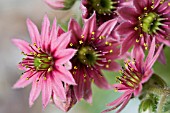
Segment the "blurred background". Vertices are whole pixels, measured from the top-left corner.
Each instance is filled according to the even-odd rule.
[[[56,11],[50,8],[41,0],[0,0],[0,113],[64,113],[56,108],[55,106],[51,104],[44,110],[42,110],[41,99],[41,95],[36,101],[32,108],[29,108],[28,101],[29,96],[29,92],[31,87],[29,86],[23,89],[12,89],[13,84],[18,80],[22,72],[17,68],[17,64],[18,64],[22,57],[19,50],[11,43],[11,38],[18,38],[30,41],[28,31],[27,33],[26,19],[29,18],[40,27],[43,17],[45,13],[50,17],[51,22],[55,16],[59,23],[63,23],[71,17],[76,17],[81,13],[79,9],[78,1],[71,10],[67,11]],[[75,105],[68,113],[99,113],[103,110],[106,109],[105,105],[120,96],[120,94],[113,91],[108,91],[102,90],[93,85],[93,104],[88,104],[83,100]],[[170,86],[170,64],[170,48],[166,48],[165,51],[167,59],[167,65],[163,65],[157,62],[154,66],[155,72],[163,77],[163,79],[167,81]],[[132,99],[130,102],[122,112],[123,113],[137,113],[139,103],[139,99]],[[104,72],[106,76],[110,83],[112,83],[115,81],[115,77],[118,73],[108,72]],[[109,113],[115,113],[113,111]]]

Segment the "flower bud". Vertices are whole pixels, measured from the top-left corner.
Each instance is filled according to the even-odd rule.
[[[154,113],[154,104],[153,100],[149,99],[146,99],[142,101],[139,107],[139,113]]]

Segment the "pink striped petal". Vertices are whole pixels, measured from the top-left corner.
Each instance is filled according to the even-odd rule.
[[[92,95],[91,82],[88,76],[86,76],[86,78],[84,82],[84,94],[83,98],[89,103],[92,103]]]
[[[36,43],[39,47],[40,46],[39,42],[40,44],[39,39],[40,41],[40,36],[37,26],[29,19],[27,19],[27,25],[30,36],[30,37],[32,41],[32,43]]]
[[[28,54],[32,51],[31,50],[29,46],[29,42],[28,44],[26,41],[18,39],[12,39],[12,42],[22,51],[27,54]]]
[[[95,11],[92,16],[88,19],[83,20],[85,21],[85,22],[82,34],[83,36],[84,34],[84,38],[82,39],[86,40],[88,37],[91,37],[93,31],[94,33],[96,29],[96,16]]]
[[[65,100],[66,100],[66,95],[64,87],[61,81],[62,80],[60,80],[56,77],[58,76],[54,71],[51,77],[52,81],[52,86],[54,94],[58,96],[60,99]]]
[[[128,22],[124,22],[120,24],[116,29],[116,31],[117,31],[119,35],[126,35],[134,31],[134,25],[132,23]]]
[[[60,80],[71,85],[76,85],[75,81],[72,75],[65,67],[61,66],[57,66],[57,71],[55,71],[53,70],[55,74],[55,76],[60,78]]]
[[[134,94],[135,97],[139,95],[141,93],[142,89],[142,84],[140,83],[138,87],[138,88],[135,89]]]
[[[42,77],[41,79],[43,79],[42,82],[42,98],[43,108],[45,109],[50,100],[52,93],[52,84],[51,80],[49,76],[50,76],[52,75],[48,74],[45,76],[47,77],[45,81]]]
[[[37,80],[34,80],[32,84],[32,88],[30,93],[29,102],[30,108],[34,103],[34,102],[38,97],[41,91],[42,82],[41,78],[37,83]]]
[[[63,64],[70,60],[75,54],[77,51],[74,49],[62,49],[64,50],[60,50],[57,54],[58,55],[54,55],[57,60],[54,62],[57,64]]]
[[[60,9],[64,8],[64,1],[62,0],[58,0],[54,1],[50,0],[44,0],[45,3],[52,8],[57,10]]]
[[[18,81],[14,84],[13,88],[23,88],[28,85],[34,80],[35,76],[31,77],[28,81],[27,78],[28,77],[33,73],[29,71],[25,73],[24,73]]]
[[[96,34],[97,37],[104,36],[109,36],[115,27],[115,26],[117,23],[117,19],[113,19],[111,20],[110,20],[102,24],[97,30],[97,36]]]

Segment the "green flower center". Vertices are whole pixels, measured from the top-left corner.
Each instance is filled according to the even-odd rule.
[[[81,63],[89,66],[93,66],[96,62],[97,58],[97,54],[96,53],[91,47],[87,46],[85,47],[81,47],[78,51],[78,58]]]
[[[38,70],[49,70],[50,72],[49,68],[50,70],[53,62],[52,59],[53,58],[46,54],[38,54],[38,55],[34,57],[34,65],[36,69],[36,70],[40,71]]]
[[[112,0],[90,0],[91,2],[91,4],[95,11],[96,9],[97,13],[102,14],[106,14],[107,12],[107,14],[112,12],[112,8],[113,9],[117,8],[112,5],[119,3],[117,2],[112,2]]]
[[[150,34],[156,33],[156,31],[160,29],[159,26],[162,25],[160,21],[161,21],[161,19],[156,13],[152,12],[148,13],[150,14],[145,15],[145,16],[142,20],[142,30],[147,33]]]

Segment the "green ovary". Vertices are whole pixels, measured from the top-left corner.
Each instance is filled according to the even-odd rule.
[[[149,14],[142,19],[142,30],[147,33],[150,34],[156,33],[157,30],[159,30],[159,26],[162,25],[160,21],[161,20],[156,13],[150,12]]]
[[[51,57],[47,57],[49,56],[45,54],[41,54],[40,56],[36,56],[34,59],[34,65],[37,70],[48,70],[49,67],[50,69],[52,62],[52,61]]]
[[[78,51],[78,58],[81,63],[89,66],[93,66],[96,62],[97,58],[97,55],[95,51],[90,47],[86,46],[87,47],[81,47]]]
[[[112,11],[112,9],[116,8],[112,6],[114,5],[112,4],[116,4],[118,2],[112,2],[112,0],[90,0],[91,2],[91,4],[95,11],[98,11],[96,12],[100,14],[111,13]]]

